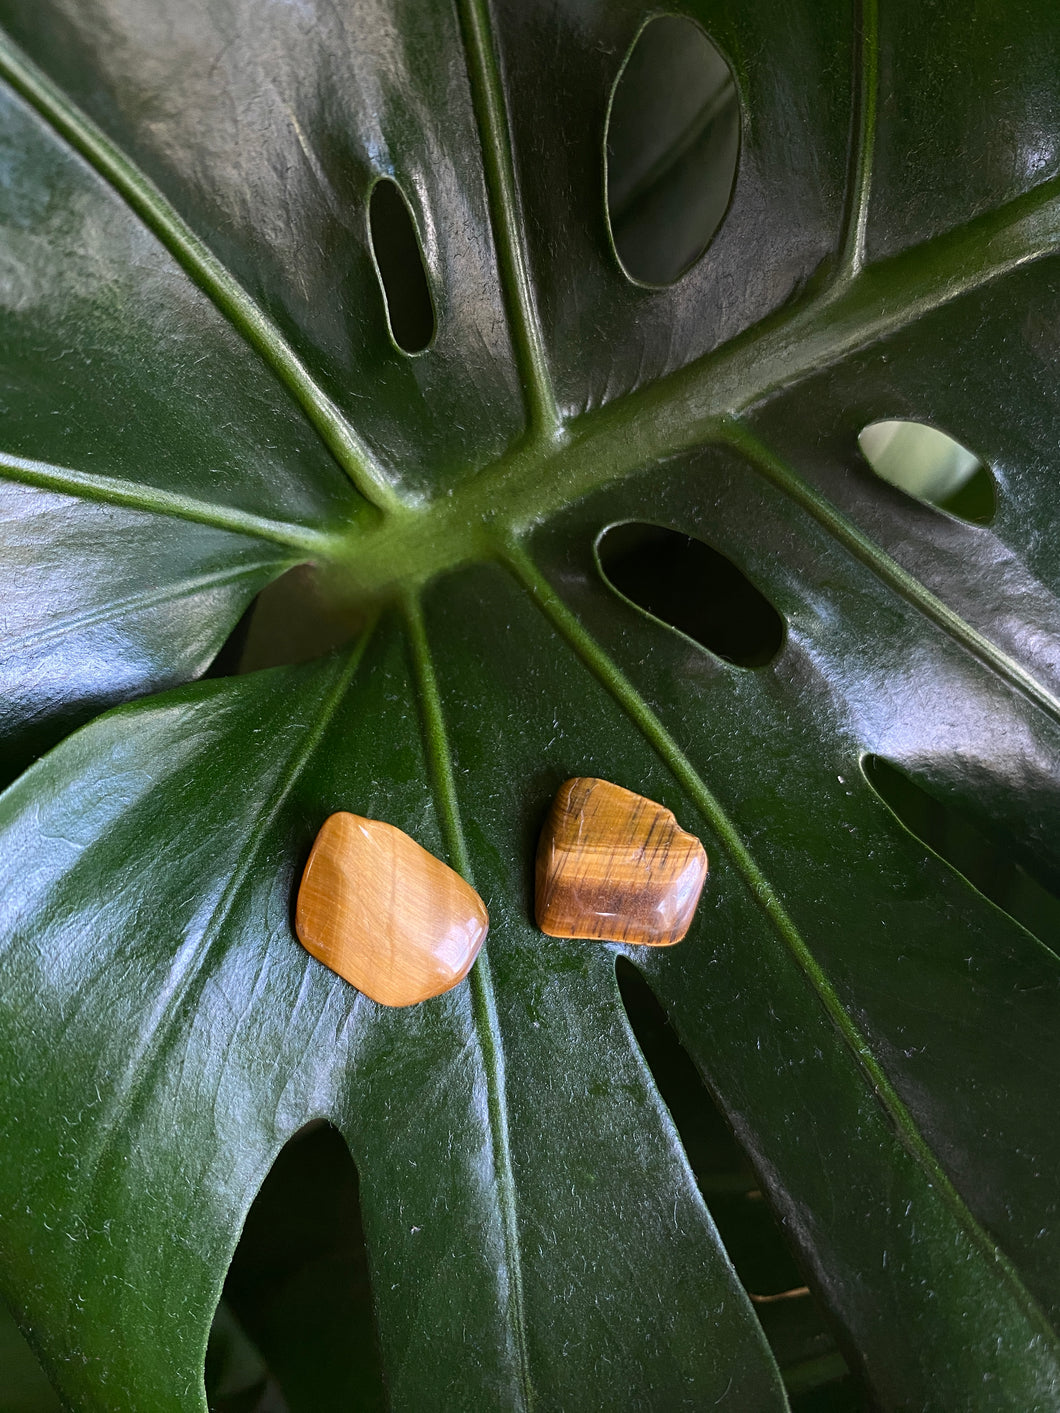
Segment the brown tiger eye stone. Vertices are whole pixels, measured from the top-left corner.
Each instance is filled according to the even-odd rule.
[[[389,1007],[408,1006],[451,989],[467,975],[488,931],[488,914],[482,899],[463,878],[396,827],[341,811],[330,816],[319,831],[303,874],[296,905],[296,934],[307,951],[371,999]]]
[[[688,931],[707,875],[707,857],[699,839],[679,828],[671,811],[637,794],[598,778],[573,778],[559,788],[540,837],[536,863],[536,915],[539,928],[550,936],[662,946],[679,942]]]

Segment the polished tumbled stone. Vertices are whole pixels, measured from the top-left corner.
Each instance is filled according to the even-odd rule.
[[[569,779],[557,793],[541,835],[536,863],[536,915],[539,928],[550,936],[660,946],[679,942],[688,931],[706,878],[707,858],[700,840],[679,828],[671,811],[639,795],[599,778]]]
[[[320,829],[303,874],[296,907],[296,933],[305,949],[371,999],[391,1007],[408,1006],[450,990],[466,976],[488,931],[488,914],[482,899],[463,878],[395,826],[343,812],[331,815]]]

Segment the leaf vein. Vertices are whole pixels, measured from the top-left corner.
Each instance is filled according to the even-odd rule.
[[[240,565],[232,569],[201,575],[168,585],[160,589],[131,594],[121,599],[110,601],[104,607],[71,616],[51,625],[3,641],[3,651],[8,656],[14,656],[27,649],[34,648],[77,631],[140,611],[167,604],[250,577],[262,571],[277,569],[277,561],[269,560]]]
[[[267,517],[121,478],[58,466],[0,451],[0,479],[103,504],[116,505],[200,524],[216,529],[278,543],[284,547],[312,555],[326,555],[332,552],[334,537],[323,531]]]
[[[487,950],[484,945],[469,977],[473,1012],[487,1078],[489,1118],[499,1202],[503,1224],[509,1286],[509,1324],[519,1368],[520,1408],[528,1413],[534,1402],[527,1337],[517,1199],[507,1118],[505,1056]],[[470,861],[462,826],[441,699],[419,598],[411,593],[405,600],[406,623],[415,670],[422,717],[425,747],[435,788],[435,796],[452,865],[473,885]]]
[[[722,424],[719,437],[750,460],[762,475],[805,510],[839,543],[905,600],[1053,720],[1060,723],[1060,699],[1027,670],[930,591],[920,580],[907,571],[810,485],[793,468],[744,424],[734,419]]]
[[[457,0],[474,108],[479,128],[497,256],[515,352],[527,399],[531,435],[554,441],[562,429],[522,233],[524,226],[514,166],[508,118],[498,54],[487,0]]]
[[[845,1006],[721,804],[645,700],[560,598],[521,546],[513,542],[504,547],[504,562],[541,612],[628,715],[714,829],[754,899],[808,981],[888,1117],[907,1152],[918,1163],[975,1249],[1000,1270],[1024,1316],[1060,1357],[1060,1339],[1010,1261],[982,1227],[951,1182]]]
[[[855,68],[855,84],[852,114],[852,136],[847,198],[836,283],[842,283],[855,277],[863,266],[873,172],[879,77],[879,37],[878,0],[855,0],[857,54]]]
[[[404,507],[381,465],[270,318],[187,223],[152,181],[5,35],[0,32],[0,76],[123,199],[284,386],[361,495],[380,511],[400,510]]]
[[[172,974],[141,1029],[145,1039],[128,1064],[120,1082],[115,1087],[107,1113],[99,1118],[91,1146],[86,1146],[82,1166],[87,1175],[86,1210],[91,1210],[101,1182],[107,1155],[115,1143],[120,1125],[129,1123],[145,1095],[170,1038],[188,1004],[194,1004],[208,979],[204,965],[252,870],[263,837],[276,818],[304,766],[322,738],[356,672],[375,627],[371,623],[338,671],[333,686],[324,694],[321,707],[280,776],[268,802],[255,819],[230,876],[199,937],[188,949],[183,959],[177,958],[176,976]]]

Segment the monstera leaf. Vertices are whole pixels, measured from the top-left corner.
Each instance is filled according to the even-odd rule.
[[[395,1408],[783,1408],[786,1383],[709,1210],[622,1003],[615,957],[643,976],[748,1155],[848,1358],[885,1408],[1048,1408],[1059,1400],[1055,953],[901,822],[881,796],[881,770],[965,822],[1047,888],[1059,878],[1060,612],[1056,518],[1060,20],[1055,6],[688,0],[678,10],[713,40],[736,107],[654,150],[688,83],[630,50],[649,13],[633,0],[298,0],[2,0],[0,53],[4,763],[0,969],[0,1285],[56,1385],[76,1409],[202,1408],[206,1337],[247,1211],[286,1140],[317,1119],[341,1132],[356,1162],[387,1400]],[[291,932],[292,891],[317,827],[339,807],[394,823],[467,875],[489,904],[492,933],[469,979],[450,994],[404,1011],[378,1007],[307,956]],[[556,786],[570,775],[599,775],[663,803],[707,845],[711,877],[688,940],[660,952],[547,939],[532,926],[531,869],[535,835]],[[705,648],[607,582],[603,531],[631,521],[706,543],[784,624],[768,662],[749,668]],[[857,436],[880,418],[938,426],[990,468],[997,510],[985,526],[920,502],[871,473]],[[259,589],[301,563],[351,640],[322,657],[228,677],[201,677]],[[376,194],[419,233],[427,301],[425,337],[402,334],[415,280],[395,278],[374,220]],[[738,135],[736,178],[707,215],[695,196],[706,128],[716,148]],[[623,186],[604,148],[610,110],[642,166]],[[653,104],[611,97],[626,70],[655,89]]]

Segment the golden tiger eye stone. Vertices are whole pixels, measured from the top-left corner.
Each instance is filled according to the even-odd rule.
[[[303,874],[296,905],[296,933],[304,948],[372,1000],[391,1007],[408,1006],[447,991],[459,983],[471,968],[488,930],[488,914],[482,899],[463,878],[396,827],[341,811],[330,816],[318,833]]]
[[[687,934],[707,875],[707,856],[699,839],[679,828],[671,811],[626,789],[597,778],[569,779],[557,792],[540,838],[536,863],[536,915],[539,928],[550,936],[660,946],[675,944]]]

